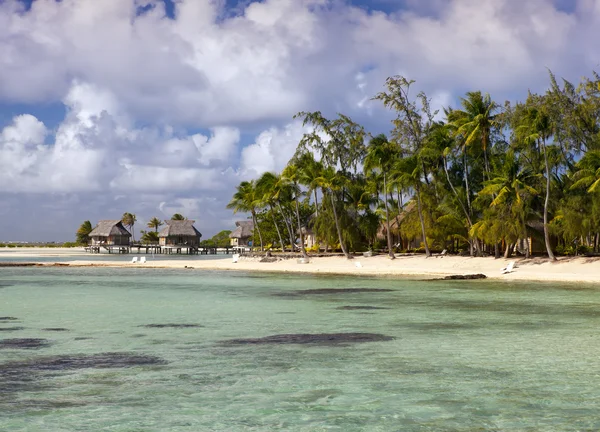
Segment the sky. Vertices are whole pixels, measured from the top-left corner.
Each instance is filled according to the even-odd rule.
[[[426,91],[434,107],[456,106],[467,91],[482,90],[499,102],[526,98],[527,91],[542,92],[548,87],[548,70],[574,82],[600,68],[600,0],[101,0],[0,0],[0,241],[70,241],[83,220],[119,219],[125,211],[137,214],[136,236],[152,216],[167,220],[176,211],[194,220],[206,239],[246,217],[225,209],[237,185],[266,171],[281,171],[307,129],[292,116],[300,111],[320,111],[330,118],[341,112],[361,123],[372,134],[389,133],[391,113],[370,98],[383,89],[386,77],[399,74],[415,80],[416,90]]]

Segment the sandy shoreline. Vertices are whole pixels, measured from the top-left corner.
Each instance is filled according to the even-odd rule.
[[[558,262],[552,263],[540,258],[528,259],[514,259],[516,266],[513,273],[502,275],[500,270],[512,260],[447,256],[442,258],[418,256],[400,256],[392,261],[386,256],[360,257],[350,260],[340,257],[331,257],[311,258],[308,264],[299,264],[296,259],[290,259],[264,263],[255,258],[243,258],[237,263],[232,263],[232,257],[227,255],[211,259],[192,257],[188,259],[153,259],[149,256],[146,264],[130,264],[130,256],[115,255],[115,260],[104,256],[102,260],[89,260],[90,255],[78,249],[22,248],[8,251],[0,250],[0,257],[3,262],[36,262],[49,266],[56,265],[78,267],[93,267],[162,268],[196,270],[246,271],[321,274],[336,274],[391,277],[420,277],[429,278],[460,274],[484,274],[490,279],[508,280],[564,282],[591,282],[600,283],[600,258],[561,258]],[[69,262],[62,261],[68,257]]]

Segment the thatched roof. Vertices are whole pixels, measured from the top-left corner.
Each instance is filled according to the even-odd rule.
[[[253,221],[236,221],[236,229],[228,236],[231,238],[248,238],[252,236],[254,227]]]
[[[94,229],[90,232],[89,237],[97,237],[122,236],[131,236],[128,230],[122,224],[121,220],[100,220]]]
[[[166,226],[159,232],[159,237],[182,236],[195,236],[199,238],[203,235],[193,226],[195,220],[166,220]]]

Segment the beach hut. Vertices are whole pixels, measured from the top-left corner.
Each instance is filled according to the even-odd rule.
[[[174,248],[184,248],[191,251],[199,247],[200,239],[202,235],[193,225],[195,221],[191,220],[166,220],[166,225],[159,233],[159,245]]]
[[[131,235],[127,229],[122,224],[121,220],[101,220],[89,234],[90,242],[90,246],[129,246]]]
[[[254,225],[252,221],[247,220],[245,221],[236,221],[236,229],[229,234],[231,246],[236,247],[248,247],[252,245],[252,239],[253,235]]]

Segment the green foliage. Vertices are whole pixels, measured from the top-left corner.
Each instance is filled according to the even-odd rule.
[[[223,230],[215,235],[210,239],[204,240],[200,242],[200,247],[215,247],[222,248],[230,246],[230,241],[229,234],[231,234],[231,230]]]
[[[448,249],[480,254],[500,251],[501,246],[508,255],[512,245],[526,238],[544,239],[548,257],[553,258],[552,246],[558,244],[557,252],[579,254],[598,249],[600,233],[600,76],[595,74],[577,87],[566,81],[560,85],[551,73],[549,90],[543,94],[528,94],[523,102],[501,106],[481,91],[467,92],[457,108],[445,107],[443,120],[431,110],[427,96],[421,92],[412,97],[415,82],[401,76],[387,78],[384,90],[374,97],[394,113],[390,135],[377,135],[368,140],[364,128],[342,114],[330,120],[320,112],[301,112],[296,115],[311,129],[299,142],[295,155],[281,173],[263,173],[257,181],[241,182],[228,207],[237,212],[251,213],[261,243],[287,248],[298,243],[299,232],[313,231],[321,248],[340,247],[349,258],[352,251],[381,248],[424,251]]]
[[[141,233],[142,233],[141,242],[143,244],[158,244],[159,242],[159,237],[157,232],[155,231],[146,231],[142,230]]]
[[[175,213],[171,218],[171,220],[186,220],[187,218],[182,215],[183,214]]]
[[[89,242],[89,234],[93,229],[91,222],[88,219],[81,224],[76,233],[76,243],[79,245],[87,245]]]

